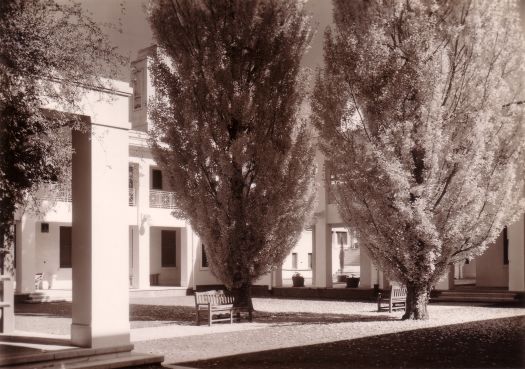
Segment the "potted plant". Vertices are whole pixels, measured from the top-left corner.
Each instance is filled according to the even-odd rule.
[[[293,274],[292,279],[293,283],[293,287],[304,287],[304,278],[301,274],[297,272],[298,273]]]
[[[347,288],[357,288],[359,285],[360,278],[359,277],[355,277],[352,273],[351,277],[347,278],[346,280],[347,286]]]

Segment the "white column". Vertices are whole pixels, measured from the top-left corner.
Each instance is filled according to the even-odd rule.
[[[150,166],[146,163],[142,162],[138,165],[137,216],[138,231],[136,249],[136,269],[135,271],[137,276],[135,288],[139,288],[142,289],[150,287],[150,227],[149,223],[151,217],[149,213],[150,174]]]
[[[373,275],[375,271],[367,250],[364,246],[360,246],[360,288],[372,288],[374,283],[373,282]]]
[[[3,308],[3,316],[0,317],[0,333],[6,334],[13,333],[15,329],[14,299],[14,293],[13,286],[14,282],[12,277],[9,275],[0,275],[0,282],[1,286],[0,291],[0,300],[10,305]]]
[[[436,283],[435,288],[437,290],[449,290],[454,288],[454,277],[455,265],[450,265],[447,270],[444,276]]]
[[[318,218],[314,227],[314,235],[313,239],[314,243],[313,252],[314,265],[313,272],[313,287],[332,287],[332,261],[331,228],[326,222],[324,217]]]
[[[36,234],[36,226],[35,217],[24,214],[20,222],[17,222],[16,235],[16,282],[16,294],[22,294],[33,293],[35,289],[36,255],[36,242],[35,238]]]
[[[281,266],[272,272],[272,278],[271,283],[272,287],[276,287],[278,288],[283,286],[282,268],[282,264]]]
[[[317,201],[318,207],[315,214],[315,224],[313,228],[313,235],[312,239],[313,245],[312,250],[313,258],[312,285],[315,287],[332,287],[332,253],[331,228],[327,223],[327,190],[326,186],[327,180],[324,163],[325,159],[321,153],[317,152],[315,157],[317,167],[316,176],[316,182],[319,187],[317,194]]]
[[[73,294],[72,313],[71,340],[74,345],[86,347],[103,347],[130,344],[129,305],[129,228],[126,215],[128,208],[128,129],[91,124],[89,133],[73,132],[73,145],[72,194],[73,200],[72,233],[73,242],[72,253]]]
[[[192,276],[194,267],[195,255],[195,250],[193,249],[192,236],[193,231],[191,226],[188,222],[184,228],[181,228],[181,261],[180,265],[181,271],[181,278],[180,285],[183,287],[192,287]]]
[[[523,214],[517,222],[508,227],[509,251],[509,291],[525,291],[525,219]]]

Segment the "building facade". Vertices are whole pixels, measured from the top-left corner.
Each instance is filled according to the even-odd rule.
[[[147,101],[155,93],[148,71],[150,49],[143,49],[132,64],[132,93],[118,95],[129,102],[128,115],[117,119],[129,121],[130,127],[121,138],[128,149],[127,161],[120,164],[127,167],[128,179],[127,184],[108,192],[120,191],[127,199],[127,209],[118,215],[120,223],[128,225],[129,257],[122,260],[109,260],[109,265],[118,263],[128,270],[130,289],[148,289],[155,285],[195,289],[200,286],[221,284],[210,272],[202,244],[187,220],[176,218],[172,213],[175,207],[175,197],[165,175],[157,165],[149,149],[147,132],[151,124],[147,116]],[[18,211],[16,227],[16,294],[32,293],[37,289],[61,289],[68,290],[72,288],[74,263],[72,250],[75,238],[72,231],[73,213],[71,183],[43,184],[37,194],[34,209],[27,207]],[[269,288],[290,285],[292,274],[299,273],[305,277],[306,284],[315,287],[333,287],[338,275],[360,276],[360,288],[384,287],[388,282],[373,264],[351,230],[346,228],[337,211],[324,171],[319,169],[316,174],[319,187],[315,223],[305,229],[298,242],[279,270],[264,276],[255,283]],[[480,257],[456,265],[437,287],[441,289],[453,288],[456,283],[469,283],[484,287],[501,287],[513,291],[525,291],[525,223],[523,215],[519,221],[505,229],[499,239]],[[91,190],[105,192],[105,186],[116,186],[99,177],[100,187]],[[319,168],[323,167],[324,158],[318,152],[316,159]],[[99,250],[103,257],[111,258],[110,250]],[[111,106],[97,106],[93,109],[111,109]],[[100,202],[100,210],[104,211],[104,202]],[[120,114],[127,109],[119,109]]]

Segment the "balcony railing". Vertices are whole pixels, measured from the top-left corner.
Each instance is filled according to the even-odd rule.
[[[37,198],[41,200],[46,200],[64,202],[72,202],[72,194],[70,185],[53,183],[41,183],[38,188]]]
[[[129,188],[129,206],[136,206],[136,190],[133,188]]]
[[[175,193],[166,191],[156,190],[150,190],[150,207],[153,208],[176,209],[175,200]]]

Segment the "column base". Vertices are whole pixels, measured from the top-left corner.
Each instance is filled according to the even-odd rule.
[[[97,329],[95,329],[91,326],[86,324],[73,323],[71,326],[71,341],[73,345],[81,347],[97,348],[130,345],[130,327],[129,323],[119,327],[112,323],[105,327]]]

